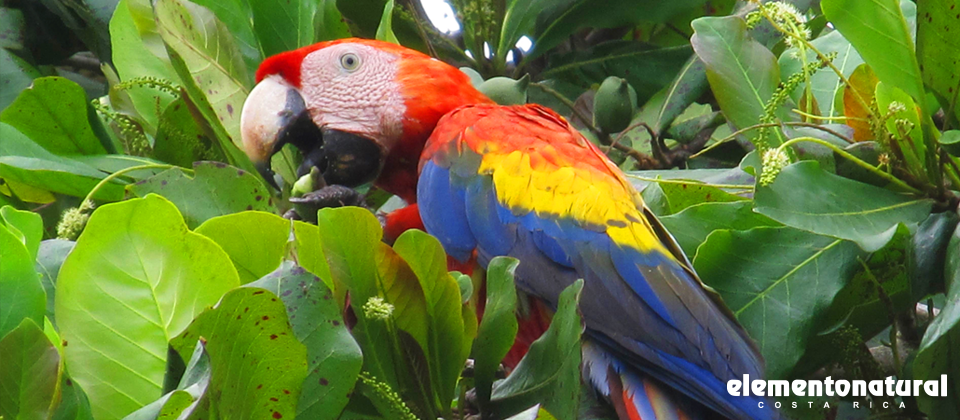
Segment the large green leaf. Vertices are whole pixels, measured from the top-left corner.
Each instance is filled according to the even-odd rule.
[[[470,343],[463,345],[464,326],[461,310],[460,290],[456,280],[447,273],[446,254],[439,240],[419,230],[408,230],[397,239],[394,246],[395,252],[406,261],[418,279],[425,298],[428,326],[428,347],[424,349],[427,355],[432,381],[442,408],[448,411],[455,395],[458,378],[470,351]]]
[[[728,16],[724,17],[704,17],[691,22],[695,33],[691,39],[692,47],[705,65],[710,86],[725,116],[736,128],[744,128],[759,123],[765,106],[780,82],[780,72],[776,58],[766,47],[749,37],[745,21],[741,17]],[[769,139],[774,141],[773,146],[783,140]]]
[[[193,355],[185,369],[177,387],[155,401],[128,415],[122,420],[159,420],[176,418],[180,419],[197,418],[202,415],[208,415],[208,398],[206,392],[209,387],[211,375],[209,357],[202,343],[196,347]]]
[[[33,259],[23,240],[23,236],[16,227],[7,225],[0,220],[0,249],[3,253],[0,263],[0,338],[15,329],[25,319],[31,319],[38,324],[43,322],[43,317],[45,305],[45,294],[34,266]]]
[[[214,240],[230,257],[240,276],[241,284],[250,283],[274,271],[280,264],[286,253],[286,245],[289,239],[292,222],[271,213],[249,211],[210,218],[194,231]]]
[[[872,67],[879,80],[904,90],[923,107],[925,115],[931,115],[923,104],[925,97],[923,83],[912,37],[901,7],[915,10],[916,5],[910,0],[823,0],[821,4],[824,13],[829,20],[857,50],[865,62]]]
[[[169,104],[160,116],[153,147],[153,157],[164,162],[188,168],[192,166],[194,162],[205,160],[224,161],[228,159],[218,145],[212,143],[211,137],[197,121],[192,113],[191,108],[183,98],[178,98]]]
[[[351,37],[349,29],[339,9],[338,9],[336,0],[320,0],[314,19],[315,33],[315,41],[324,41]]]
[[[944,269],[947,279],[946,304],[927,328],[913,364],[913,379],[928,380],[940,380],[942,375],[951,380],[947,380],[947,389],[945,394],[938,397],[931,397],[922,392],[918,397],[918,405],[931,419],[960,419],[960,401],[956,398],[960,390],[960,383],[956,379],[960,374],[960,355],[955,351],[960,345],[960,226],[954,232],[947,248],[947,259]]]
[[[269,190],[261,183],[258,177],[244,170],[235,168],[222,163],[212,162],[197,162],[194,166],[194,176],[190,177],[178,168],[173,168],[129,187],[132,193],[142,197],[154,192],[162,195],[177,205],[191,229],[213,217],[230,214],[246,210],[274,212],[275,206]]]
[[[248,160],[242,152],[240,132],[240,111],[252,83],[240,53],[233,41],[234,37],[224,24],[218,20],[210,10],[187,1],[175,0],[159,0],[154,5],[159,31],[168,49],[174,69],[180,77],[187,94],[215,135],[223,152],[233,164],[249,170]]]
[[[50,191],[74,196],[83,197],[107,175],[90,166],[69,158],[55,155],[37,144],[13,127],[5,123],[0,123],[0,136],[3,140],[0,144],[0,177],[46,191]],[[123,196],[123,186],[118,180],[106,184],[95,194],[94,198],[108,200],[120,200]]]
[[[703,281],[718,292],[743,326],[757,342],[766,361],[768,379],[782,379],[790,371],[806,349],[808,341],[817,334],[816,323],[818,315],[830,305],[838,291],[844,286],[860,265],[857,259],[864,255],[854,243],[809,233],[786,227],[759,227],[745,231],[718,230],[710,234],[699,248],[693,264]]]
[[[475,364],[474,373],[475,386],[480,406],[482,411],[490,400],[495,374],[503,358],[513,345],[518,329],[516,313],[517,295],[514,283],[514,273],[519,263],[516,259],[505,257],[496,257],[488,265],[486,275],[486,301],[473,352]]]
[[[810,77],[810,89],[823,116],[837,116],[842,115],[842,102],[835,101],[844,89],[844,83],[831,68],[823,68],[813,73]],[[837,31],[832,31],[810,42],[824,54],[837,53],[836,57],[833,61],[834,65],[848,78],[859,65],[864,61],[850,43]],[[800,72],[803,64],[797,48],[789,48],[781,54],[779,60],[781,80],[785,82],[789,77]],[[795,103],[800,104],[806,84],[801,84],[791,95]],[[806,61],[814,63],[817,59],[816,54],[808,49]],[[806,105],[800,105],[806,109]]]
[[[874,251],[884,246],[894,233],[898,223],[917,223],[926,218],[932,206],[932,201],[925,199],[916,199],[825,172],[813,161],[803,161],[789,166],[782,171],[771,185],[758,188],[756,192],[756,211],[786,225],[816,233],[854,241],[867,251]]]
[[[153,11],[149,0],[120,0],[110,23],[113,65],[121,82],[140,77],[152,77],[164,80],[175,85],[178,78],[169,60],[167,53],[157,30],[157,24],[153,17]],[[124,90],[139,117],[145,131],[152,135],[156,134],[159,123],[160,114],[174,98],[170,93],[152,87],[142,86],[134,86]]]
[[[215,308],[206,310],[195,319],[186,330],[172,339],[171,344],[181,355],[192,354],[199,340],[203,340],[210,358],[211,372],[210,388],[206,395],[210,417],[226,419],[295,418],[303,380],[307,375],[307,350],[297,339],[290,325],[284,304],[273,293],[261,288],[245,287],[233,290],[225,295]]]
[[[496,384],[492,397],[491,404],[497,416],[501,418],[516,414],[538,403],[542,403],[544,408],[560,420],[572,420],[577,418],[580,388],[580,366],[581,356],[580,335],[582,330],[581,321],[577,308],[583,284],[582,278],[569,286],[560,294],[557,310],[547,331],[531,345],[527,353],[514,370],[506,379]]]
[[[284,263],[280,268],[261,279],[247,286],[266,289],[278,295],[286,307],[294,335],[307,349],[308,371],[297,407],[297,417],[323,420],[337,419],[348,401],[361,368],[363,359],[360,348],[344,324],[340,309],[332,291],[320,279],[291,263]]]
[[[534,9],[533,12],[537,14],[534,30],[527,34],[536,40],[531,51],[523,57],[526,62],[548,51],[567,39],[573,33],[583,28],[614,28],[634,25],[640,22],[665,22],[679,13],[699,9],[707,0],[687,0],[666,2],[651,0],[623,0],[607,1],[599,8],[595,2],[588,0],[562,0],[549,2],[544,10]]]
[[[306,46],[313,43],[315,30],[314,23],[314,17],[317,11],[318,0],[272,0],[262,1],[249,2],[252,14],[252,25],[261,47],[264,57]]]
[[[2,79],[3,89],[0,89],[0,110],[7,108],[17,97],[22,91],[30,86],[35,78],[41,77],[41,73],[26,61],[8,51],[6,48],[0,48],[0,79]]]
[[[159,196],[150,195],[145,198],[105,205],[95,211],[60,271],[56,299],[56,312],[64,347],[64,356],[74,380],[82,385],[90,399],[94,414],[99,419],[119,419],[160,396],[165,369],[168,339],[181,332],[204,308],[213,304],[228,290],[239,285],[237,274],[226,253],[210,239],[189,231],[174,204]]]
[[[10,125],[52,153],[60,155],[77,154],[104,154],[109,150],[104,146],[109,144],[109,140],[97,138],[91,124],[101,123],[88,108],[85,91],[79,85],[67,79],[59,77],[43,77],[35,80],[30,88],[23,90],[16,100],[0,114],[0,121]]]
[[[43,221],[39,214],[23,210],[18,210],[11,206],[0,207],[0,221],[6,225],[7,229],[19,237],[20,241],[26,248],[31,259],[36,259],[38,251],[43,234]]]
[[[747,230],[755,227],[766,226],[778,226],[778,223],[765,216],[752,211],[752,203],[748,201],[737,201],[739,202],[717,203],[707,202],[689,207],[677,213],[659,218],[661,222],[673,236],[686,255],[692,257],[697,253],[697,249],[706,239],[711,232],[718,230]]]
[[[56,239],[52,239],[41,242],[38,252],[35,266],[36,270],[40,275],[40,280],[46,295],[46,317],[50,320],[53,325],[56,325],[55,312],[55,304],[56,282],[58,274],[63,263],[70,251],[74,248],[75,242],[66,240]]]
[[[56,349],[34,320],[27,318],[15,329],[0,340],[0,358],[3,362],[0,366],[0,415],[8,419],[46,419],[54,406],[53,402],[57,391],[57,383],[59,379],[60,357]]]
[[[960,30],[955,29],[960,18],[957,13],[960,8],[960,0],[931,0],[918,2],[917,7],[918,24],[917,31],[917,53],[924,83],[938,98],[945,112],[952,109],[955,120],[960,121],[960,106],[957,106],[957,99],[960,92],[960,60],[955,59],[960,56]]]

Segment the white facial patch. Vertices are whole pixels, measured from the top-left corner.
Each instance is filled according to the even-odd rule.
[[[351,43],[344,43],[324,48],[307,55],[303,61],[301,71],[301,92],[314,123],[319,126],[358,134],[376,141],[388,151],[402,134],[404,116],[406,109],[400,86],[395,82],[398,57],[366,45]]]

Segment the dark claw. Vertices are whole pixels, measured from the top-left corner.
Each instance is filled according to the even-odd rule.
[[[305,194],[301,197],[290,197],[290,202],[294,204],[297,213],[305,220],[316,222],[316,215],[317,211],[323,208],[331,208],[347,206],[356,206],[365,207],[366,203],[362,195],[355,190],[351,188],[340,185],[329,185],[315,191]]]

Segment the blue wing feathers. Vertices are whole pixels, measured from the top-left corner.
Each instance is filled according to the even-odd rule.
[[[517,285],[554,306],[561,290],[578,278],[585,278],[585,287],[580,305],[587,323],[587,336],[615,353],[622,378],[642,392],[644,381],[637,378],[655,378],[709,408],[730,418],[775,418],[776,410],[757,408],[758,398],[732,397],[726,393],[725,381],[745,373],[761,378],[762,367],[752,355],[752,350],[738,339],[736,330],[715,317],[722,317],[704,294],[689,296],[690,290],[699,290],[700,284],[675,260],[657,252],[645,253],[617,246],[606,233],[570,221],[527,212],[518,215],[498,202],[491,177],[457,168],[454,172],[435,161],[426,161],[422,167],[418,190],[418,202],[425,228],[439,239],[450,255],[465,261],[475,248],[483,265],[495,256],[509,255],[522,261],[517,270]]]

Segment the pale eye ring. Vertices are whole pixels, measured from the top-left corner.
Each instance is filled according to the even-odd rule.
[[[360,58],[356,54],[350,53],[345,53],[340,58],[340,63],[343,69],[350,71],[354,71],[359,68],[360,64]]]

